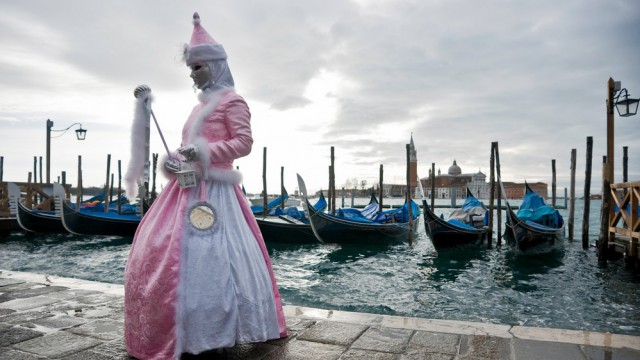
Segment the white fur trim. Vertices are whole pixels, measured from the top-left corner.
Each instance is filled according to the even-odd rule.
[[[149,163],[149,154],[147,152],[147,146],[149,142],[147,128],[150,128],[150,113],[148,110],[146,101],[153,101],[153,96],[148,92],[137,98],[134,107],[134,117],[131,130],[131,158],[125,176],[125,184],[126,194],[129,199],[135,199],[138,195],[138,190],[137,181],[143,182],[148,179],[141,179],[144,175],[145,165]]]
[[[214,168],[210,168],[207,172],[208,178],[210,180],[220,181],[220,182],[239,185],[242,183],[242,174],[240,171],[233,169]]]

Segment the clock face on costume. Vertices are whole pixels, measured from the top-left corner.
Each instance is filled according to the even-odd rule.
[[[212,227],[215,223],[216,219],[216,215],[214,210],[209,204],[199,203],[190,210],[189,215],[189,220],[194,227],[199,230],[206,230]]]

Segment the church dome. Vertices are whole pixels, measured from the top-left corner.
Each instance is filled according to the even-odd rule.
[[[449,175],[459,175],[462,173],[461,169],[457,164],[455,159],[453,162],[453,165],[449,167],[448,172]]]

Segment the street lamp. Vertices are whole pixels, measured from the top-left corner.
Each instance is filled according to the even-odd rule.
[[[46,183],[49,184],[50,182],[50,152],[51,132],[62,132],[61,134],[55,137],[59,137],[63,135],[72,127],[79,124],[79,128],[75,131],[77,140],[85,140],[87,130],[82,128],[82,125],[79,123],[75,123],[71,125],[64,129],[58,130],[52,129],[54,122],[47,118],[46,127]]]
[[[632,116],[636,114],[640,100],[638,99],[629,98],[629,96],[626,87],[625,89],[620,90],[619,94],[614,98],[616,109],[618,110],[619,116],[624,117]],[[624,93],[624,98],[620,99],[623,95]]]

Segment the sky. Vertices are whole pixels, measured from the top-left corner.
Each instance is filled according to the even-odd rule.
[[[180,60],[181,45],[191,40],[193,11],[199,11],[203,27],[225,47],[237,92],[245,98],[252,112],[253,151],[235,162],[243,174],[245,188],[250,194],[262,191],[263,155],[266,147],[267,192],[279,193],[282,168],[285,186],[291,194],[297,187],[296,172],[303,177],[310,192],[327,188],[331,146],[334,150],[337,188],[365,180],[369,186],[377,182],[382,164],[385,183],[406,184],[406,146],[412,136],[417,150],[419,177],[427,177],[432,163],[445,174],[455,159],[464,174],[481,171],[489,176],[491,142],[498,142],[503,180],[552,183],[552,158],[556,161],[558,195],[570,186],[570,150],[577,150],[576,195],[584,194],[587,137],[593,137],[591,193],[602,192],[602,156],[606,154],[606,103],[608,78],[620,81],[631,97],[640,98],[640,3],[636,0],[497,1],[427,0],[328,0],[148,1],[21,0],[0,2],[0,154],[3,158],[3,181],[26,181],[37,157],[46,161],[46,119],[54,121],[54,131],[51,140],[51,177],[54,182],[64,170],[69,183],[77,184],[78,155],[82,157],[83,186],[104,186],[108,153],[117,185],[119,160],[124,173],[129,162],[135,86],[148,84],[155,98],[152,108],[171,151],[180,145],[181,129],[197,100],[187,68]],[[628,146],[629,180],[640,180],[640,115],[623,118],[616,114],[614,122],[615,182],[621,182],[623,146]],[[152,123],[151,152],[163,154],[166,150]],[[87,130],[86,141],[75,140],[76,122]],[[158,189],[168,181],[159,174]]]

